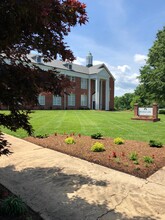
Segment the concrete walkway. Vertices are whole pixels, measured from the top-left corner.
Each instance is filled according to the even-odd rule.
[[[8,135],[4,135],[12,145],[13,154],[7,157],[3,155],[0,159],[0,182],[8,188],[14,193],[19,196],[34,210],[40,213],[43,219],[50,220],[122,220],[133,219],[142,220],[147,219],[152,220],[156,220],[160,219],[165,220],[165,167],[146,180],[138,178],[116,171],[91,163],[57,152],[47,149],[38,146],[17,138]]]

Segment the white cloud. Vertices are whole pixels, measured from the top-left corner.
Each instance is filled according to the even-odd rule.
[[[146,60],[147,60],[147,56],[145,55],[139,54],[135,54],[134,57],[134,62],[137,63],[141,64],[145,64]]]
[[[86,60],[85,58],[77,57],[76,60],[75,59],[73,63],[80,65],[85,65],[86,63],[85,64]]]
[[[124,65],[122,66],[118,66],[117,69],[124,73],[125,72],[130,70],[131,69],[128,65]]]
[[[120,96],[126,93],[130,93],[134,92],[134,90],[138,84],[139,82],[138,78],[137,80],[138,74],[132,71],[131,72],[131,67],[125,64],[126,65],[120,66],[116,66],[118,67],[113,66],[109,66],[109,68],[111,72],[115,78],[116,79],[115,84],[115,96]]]

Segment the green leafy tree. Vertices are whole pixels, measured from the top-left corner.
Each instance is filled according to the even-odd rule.
[[[116,96],[115,99],[115,109],[118,110],[127,110],[131,109],[130,103],[131,103],[133,97],[133,93],[125,93],[123,96],[119,97]]]
[[[42,0],[38,1],[26,0],[4,0],[0,2],[0,81],[0,104],[8,106],[11,114],[7,115],[0,113],[0,125],[15,131],[20,128],[25,129],[30,134],[32,134],[33,130],[29,122],[29,110],[24,110],[26,105],[33,106],[39,102],[37,98],[40,92],[44,91],[53,93],[55,95],[63,95],[64,89],[72,87],[70,81],[65,77],[56,73],[56,71],[44,71],[31,64],[27,57],[31,50],[38,51],[43,57],[45,62],[50,61],[58,57],[63,60],[74,61],[74,56],[72,52],[65,43],[65,38],[71,30],[71,28],[79,24],[81,25],[87,23],[86,5],[77,0]]]
[[[143,85],[146,92],[150,98],[150,99],[155,101],[159,103],[160,104],[164,102],[165,102],[165,27],[163,27],[163,29],[159,31],[158,31],[155,42],[149,51],[148,55],[148,59],[145,66],[143,66],[140,70],[140,76],[139,78],[142,85]]]

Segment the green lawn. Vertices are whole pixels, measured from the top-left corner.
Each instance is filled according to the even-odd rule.
[[[159,115],[162,121],[153,123],[154,122],[139,121],[131,120],[131,117],[133,117],[133,112],[117,112],[86,110],[51,110],[43,111],[36,111],[31,114],[31,122],[35,131],[35,135],[44,134],[51,134],[56,132],[62,134],[65,132],[69,134],[72,132],[79,133],[90,136],[92,134],[98,132],[102,132],[103,136],[116,137],[121,137],[125,139],[139,140],[148,142],[151,138],[163,142],[165,145],[165,115]],[[1,127],[2,131],[19,137],[23,137],[28,136],[25,131],[21,130],[15,133]]]

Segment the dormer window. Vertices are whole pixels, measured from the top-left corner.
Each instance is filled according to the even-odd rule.
[[[71,63],[68,62],[63,65],[68,68],[70,70],[72,70],[72,63]]]
[[[68,66],[69,70],[72,70],[72,64],[69,63]]]
[[[36,56],[36,61],[37,63],[41,63],[41,56]]]

